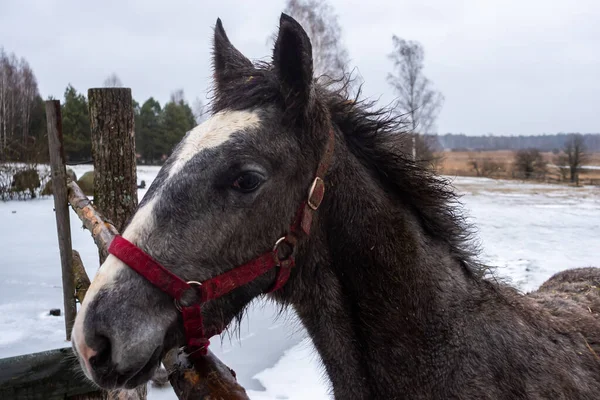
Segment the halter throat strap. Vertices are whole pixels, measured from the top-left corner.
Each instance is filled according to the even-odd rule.
[[[309,236],[314,214],[321,205],[325,192],[324,178],[330,166],[334,150],[335,138],[333,129],[329,129],[325,151],[316,170],[315,177],[309,189],[307,198],[301,204],[286,235],[277,240],[272,249],[240,266],[202,282],[186,281],[171,272],[138,247],[121,236],[116,236],[110,244],[108,251],[159,289],[173,298],[176,306],[182,315],[186,341],[186,351],[192,357],[206,355],[210,343],[207,335],[212,336],[221,332],[205,332],[202,319],[201,304],[220,297],[254,280],[272,269],[277,268],[275,282],[268,292],[273,292],[283,287],[288,280],[295,262],[295,250],[299,241]],[[185,294],[191,291],[195,294],[198,301],[188,304],[184,300]]]

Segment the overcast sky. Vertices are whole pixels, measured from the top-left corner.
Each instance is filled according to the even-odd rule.
[[[394,95],[385,79],[392,66],[386,55],[392,50],[391,35],[422,42],[426,53],[426,75],[444,95],[446,100],[438,122],[438,133],[461,132],[468,134],[535,134],[565,132],[600,132],[600,0],[467,0],[463,1],[333,0],[332,4],[339,16],[345,43],[351,58],[364,80],[364,94],[385,104],[393,101]],[[77,0],[0,0],[0,46],[28,60],[37,77],[42,97],[62,98],[68,82],[85,93],[89,87],[99,87],[110,73],[115,72],[140,103],[152,95],[164,104],[172,90],[183,88],[190,103],[197,97],[205,100],[211,76],[210,57],[212,32],[217,16],[221,18],[233,44],[251,59],[270,58],[270,50],[266,39],[277,27],[279,14],[284,9],[284,0],[223,0],[205,1],[105,0],[96,2]]]

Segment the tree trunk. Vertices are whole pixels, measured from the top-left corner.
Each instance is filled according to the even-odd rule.
[[[94,203],[96,208],[121,232],[138,205],[137,190],[134,117],[131,90],[127,88],[102,88],[88,90],[90,124],[91,128],[92,152],[94,163]],[[131,400],[146,399],[147,390],[145,385],[133,390],[110,391],[107,395],[107,399]],[[99,248],[100,264],[104,262],[107,255],[105,250]]]
[[[91,124],[92,154],[94,162],[94,205],[100,211],[121,231],[137,207],[137,190],[134,119],[131,91],[129,88],[102,88],[88,90],[90,120]]]

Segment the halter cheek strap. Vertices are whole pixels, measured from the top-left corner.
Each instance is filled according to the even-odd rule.
[[[138,273],[156,287],[173,298],[177,308],[182,314],[186,340],[187,351],[192,357],[206,354],[210,343],[203,326],[201,305],[211,300],[216,299],[254,280],[274,268],[278,268],[274,283],[268,292],[276,291],[285,285],[295,264],[294,257],[296,247],[300,239],[309,235],[314,214],[321,204],[325,193],[324,178],[330,166],[334,149],[334,133],[332,128],[329,132],[326,148],[318,167],[306,199],[300,206],[287,234],[279,239],[271,250],[240,266],[202,282],[186,281],[171,272],[138,247],[121,236],[116,236],[110,244],[108,251]],[[194,291],[199,298],[198,302],[186,305],[183,299],[184,293]],[[283,253],[282,244],[288,245],[288,251]],[[211,336],[220,332],[209,332]]]

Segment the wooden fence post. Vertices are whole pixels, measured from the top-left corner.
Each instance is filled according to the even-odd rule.
[[[72,251],[68,200],[67,199],[67,179],[65,163],[65,155],[63,146],[62,127],[60,101],[56,100],[50,100],[45,102],[51,168],[54,203],[62,271],[62,280],[66,339],[70,340],[72,329],[76,314],[76,307],[72,263]]]
[[[94,162],[94,206],[110,221],[114,224],[118,231],[122,232],[125,225],[138,205],[137,190],[134,118],[131,89],[127,88],[101,88],[88,90],[90,125],[91,123],[92,154]],[[101,254],[101,263],[107,255]]]
[[[134,212],[138,204],[137,189],[134,117],[131,89],[127,88],[94,88],[88,90],[89,113],[91,130],[92,154],[94,165],[94,205],[119,231],[123,231],[124,226]],[[146,399],[146,385],[134,390],[126,390],[114,391],[108,394],[108,399]],[[101,265],[108,255],[105,248],[99,249],[100,261]]]

